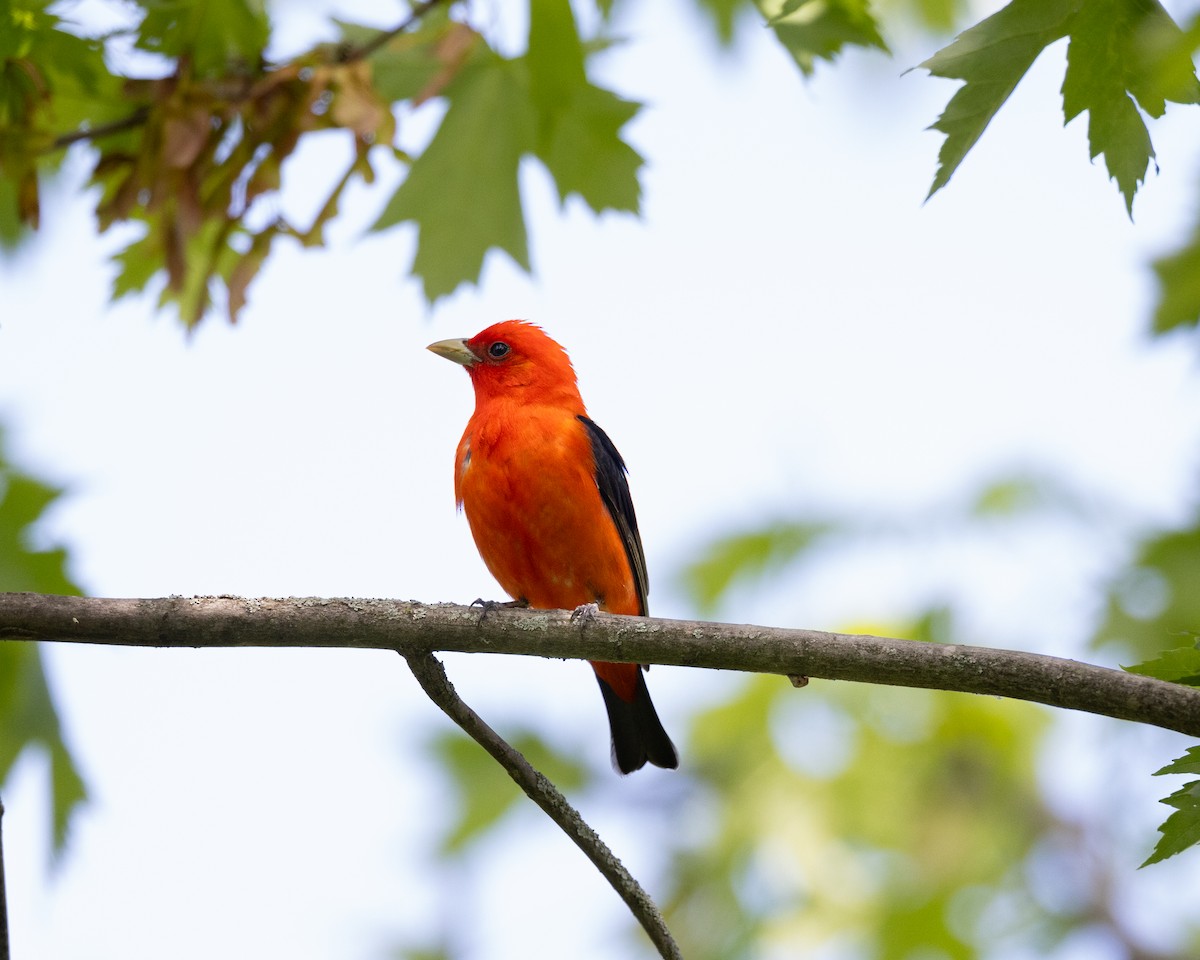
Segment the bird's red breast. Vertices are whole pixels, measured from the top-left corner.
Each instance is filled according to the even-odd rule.
[[[626,549],[598,491],[590,437],[577,415],[560,407],[542,406],[524,410],[520,418],[511,418],[500,405],[491,404],[474,414],[460,443],[456,463],[456,496],[466,513],[475,542],[487,567],[509,594],[539,608],[571,609],[593,601],[610,613],[643,614]]]

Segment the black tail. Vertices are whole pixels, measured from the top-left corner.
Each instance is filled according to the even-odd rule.
[[[628,774],[643,767],[647,762],[663,768],[674,769],[678,767],[678,757],[674,746],[662,725],[649,694],[642,671],[638,670],[634,700],[624,701],[603,678],[597,677],[609,718],[612,740],[612,760],[615,768],[622,774]]]

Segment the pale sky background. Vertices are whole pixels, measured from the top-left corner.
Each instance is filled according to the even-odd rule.
[[[934,540],[919,562],[889,545],[818,574],[734,595],[724,619],[823,628],[900,618],[947,594],[964,597],[968,633],[979,642],[1078,656],[1095,616],[1096,587],[1119,557],[1119,530],[1179,520],[1193,502],[1200,400],[1194,340],[1148,341],[1152,258],[1180,240],[1195,207],[1200,141],[1193,115],[1176,107],[1151,129],[1162,167],[1138,196],[1133,226],[1101,163],[1088,166],[1084,120],[1061,129],[1062,44],[1041,59],[944,192],[923,205],[941,136],[927,131],[955,87],[906,70],[936,50],[934,40],[894,38],[895,57],[852,53],[807,84],[766,31],[751,24],[734,54],[720,57],[686,3],[642,4],[618,25],[632,40],[603,58],[603,82],[647,105],[626,131],[645,158],[644,217],[592,216],[575,200],[560,212],[549,178],[530,162],[521,179],[536,275],[527,278],[502,255],[490,256],[481,283],[428,310],[404,274],[414,251],[410,228],[361,237],[389,193],[389,180],[354,195],[327,251],[281,250],[256,284],[238,329],[215,316],[190,338],[147,297],[107,306],[115,236],[96,239],[87,207],[73,198],[85,165],[69,162],[65,191],[47,196],[44,233],[0,270],[0,414],[15,462],[69,489],[43,528],[45,541],[70,547],[73,577],[92,595],[353,595],[460,601],[499,596],[452,501],[452,453],[473,404],[467,377],[423,347],[512,316],[536,320],[571,351],[590,410],[625,454],[650,566],[652,612],[668,617],[694,614],[672,579],[708,537],[774,516],[819,511],[906,515],[964,501],[987,478],[1026,467],[1055,475],[1112,509],[1113,529],[1019,531],[984,546]],[[345,651],[147,651],[48,647],[50,677],[93,798],[75,820],[66,857],[49,868],[43,761],[28,755],[5,790],[4,836],[14,956],[135,960],[276,956],[305,960],[377,958],[461,911],[475,920],[468,958],[624,956],[611,931],[623,908],[579,854],[535,813],[524,812],[489,845],[509,859],[460,879],[463,904],[448,904],[429,854],[447,798],[417,746],[444,722],[393,654]],[[570,663],[450,657],[447,665],[465,698],[498,726],[529,723],[608,762],[604,712],[589,669]],[[659,848],[686,800],[673,776],[653,770],[617,783],[585,814],[653,894],[661,890]],[[1055,788],[1063,803],[1097,788],[1131,801],[1116,813],[1151,844],[1171,785],[1148,775],[1182,751],[1183,739],[1146,731],[1140,769],[1083,766]],[[656,667],[649,681],[668,729],[730,688],[733,678]],[[1196,854],[1122,879],[1135,926],[1200,879]],[[289,210],[315,203],[341,141],[308,150],[288,168]],[[1060,753],[1103,744],[1114,723],[1073,717],[1058,738]],[[311,39],[326,4],[288,4],[291,43]],[[519,38],[523,28],[500,5],[479,7],[476,22]],[[356,6],[387,24],[402,14],[364,1]],[[400,137],[410,145],[427,124],[418,118]],[[1071,956],[1105,957],[1090,943]]]

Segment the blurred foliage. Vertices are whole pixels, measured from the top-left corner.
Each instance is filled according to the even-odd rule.
[[[1141,542],[1128,566],[1114,578],[1107,593],[1105,617],[1095,635],[1094,645],[1116,645],[1123,653],[1139,659],[1146,659],[1200,635],[1200,525],[1200,516],[1196,516],[1180,529],[1154,533]]]
[[[1184,327],[1195,327],[1200,321],[1200,209],[1198,214],[1189,237],[1179,249],[1156,260],[1153,265],[1159,284],[1159,295],[1153,318],[1153,329],[1156,334]],[[1200,11],[1193,11],[1190,24],[1178,35],[1168,33],[1157,38],[1157,42],[1164,45],[1162,60],[1163,65],[1182,63],[1184,56],[1190,62],[1200,48]]]
[[[1189,239],[1177,250],[1156,260],[1153,265],[1159,284],[1159,298],[1153,318],[1153,331],[1159,334],[1200,323],[1200,222],[1197,222]]]
[[[455,816],[445,827],[440,846],[442,855],[462,853],[476,840],[494,828],[524,794],[501,767],[470,737],[456,729],[439,733],[429,744],[430,751],[437,760],[440,773],[449,779],[451,791],[455,798]],[[581,789],[590,779],[590,773],[576,760],[553,748],[533,731],[519,730],[508,735],[505,739],[562,791]]]
[[[947,33],[972,11],[966,0],[877,0],[871,3],[848,3],[834,4],[820,11],[828,33],[837,21],[865,24],[871,19],[875,22],[868,27],[872,40],[865,45],[886,49],[879,37],[878,23],[889,23],[898,28],[908,24],[936,33]],[[741,25],[753,24],[757,27],[764,18],[771,19],[786,11],[794,18],[803,11],[804,3],[764,2],[757,0],[696,0],[697,6],[722,46],[732,45]],[[844,39],[846,43],[855,43],[848,34]]]
[[[879,0],[872,6],[880,11],[881,18],[910,23],[935,33],[948,33],[972,11],[972,5],[965,0]]]
[[[967,512],[967,518],[992,519],[1010,519],[1039,513],[1060,515],[1086,520],[1089,505],[1085,497],[1053,476],[1018,473],[998,477],[984,485],[974,497]]]
[[[49,758],[51,813],[54,852],[59,853],[65,844],[70,817],[86,796],[85,785],[62,735],[58,715],[46,680],[40,648],[32,642],[0,642],[0,783],[4,782],[26,748],[42,748]],[[73,595],[80,592],[66,574],[66,554],[62,549],[42,550],[33,545],[32,531],[44,512],[62,492],[23,473],[9,463],[0,444],[0,592],[25,591]]]
[[[1002,902],[1013,912],[1012,930],[988,930],[991,937],[1026,927],[1038,915],[1018,865],[1056,824],[1039,799],[1032,779],[1034,750],[1045,725],[1044,711],[1032,706],[926,692],[815,682],[799,692],[776,677],[752,677],[734,699],[696,718],[685,748],[707,829],[686,841],[676,854],[666,914],[686,956],[714,960],[776,950],[786,954],[838,942],[870,957],[975,956],[984,917]]]
[[[457,727],[441,727],[426,743],[426,749],[449,796],[441,822],[432,837],[435,859],[423,872],[428,884],[438,883],[443,889],[441,900],[448,908],[432,942],[399,944],[390,953],[401,960],[451,960],[462,955],[463,931],[469,928],[471,919],[466,909],[459,907],[463,899],[463,868],[469,872],[476,858],[487,857],[486,840],[512,824],[511,813],[522,813],[539,818],[539,828],[547,824],[508,775],[480,745]],[[562,749],[532,729],[518,728],[503,731],[506,740],[566,795],[593,791],[601,777],[601,772],[576,758],[587,756],[586,749]],[[602,724],[603,710],[597,706],[597,722]]]
[[[408,947],[398,948],[391,954],[398,960],[453,960],[454,954],[450,948],[435,946],[431,947]]]
[[[740,21],[748,19],[745,15],[754,9],[752,0],[697,0],[697,7],[713,31],[719,44],[726,47],[733,43]]]
[[[806,77],[812,74],[818,61],[831,61],[847,47],[873,48],[887,52],[887,47],[879,31],[880,26],[872,12],[868,0],[755,0],[755,5],[778,40]]]
[[[657,796],[673,826],[660,904],[684,956],[697,960],[774,956],[842,955],[883,960],[1050,955],[1082,930],[1107,939],[1117,956],[1167,960],[1124,928],[1115,873],[1133,866],[1096,850],[1104,840],[1089,823],[1064,819],[1045,798],[1034,774],[1053,712],[1037,705],[962,694],[818,681],[798,690],[778,676],[752,676],[738,683],[731,696],[691,717],[683,742],[685,784],[677,796]],[[482,750],[455,730],[430,742],[439,771],[448,778],[454,812],[435,843],[461,862],[488,855],[484,840],[499,828],[519,793]],[[594,806],[608,789],[627,791],[636,784],[611,782],[525,730],[514,738],[554,780]],[[949,609],[936,607],[911,624],[852,624],[847,629],[942,643],[962,642]],[[449,932],[440,948],[399,952],[405,958],[460,956]],[[629,956],[651,955],[639,929],[629,929]],[[1194,752],[1161,773],[1194,773],[1200,754]],[[1166,825],[1166,838],[1187,846],[1187,836]],[[1182,791],[1166,802],[1179,806],[1194,795]],[[444,921],[455,930],[469,918],[452,915]],[[453,872],[446,881],[448,903],[457,889]],[[530,952],[546,949],[534,939]]]
[[[1131,867],[1112,846],[1104,820],[1065,822],[1048,803],[1033,774],[1048,714],[1030,705],[938,693],[814,682],[798,692],[776,678],[755,677],[736,698],[696,717],[683,753],[709,798],[699,832],[677,852],[668,918],[689,957],[724,958],[827,949],[862,957],[1047,955],[1081,930],[1102,931],[1118,956],[1160,956],[1124,928],[1116,877]],[[794,518],[714,539],[683,574],[682,583],[703,610],[715,609],[732,586],[828,561],[831,551],[878,544],[880,536],[909,538],[1031,516],[1063,517],[1085,525],[1095,522],[1093,505],[1051,478],[1016,475],[997,479],[961,506],[891,522]],[[1146,537],[1127,570],[1114,578],[1107,617],[1095,642],[1115,642],[1155,659],[1132,669],[1175,682],[1196,683],[1200,677],[1200,644],[1164,651],[1200,633],[1200,517],[1183,528]],[[1173,808],[1148,865],[1200,843],[1200,780],[1191,780],[1162,801]],[[907,630],[909,636],[934,642],[973,642],[957,635],[949,609],[934,609]],[[1200,747],[1159,771],[1160,775],[1200,773]],[[1047,897],[1041,875],[1078,878],[1066,896]],[[853,631],[905,636],[904,627],[854,625]],[[1200,929],[1177,931],[1181,941],[1195,945]]]
[[[532,270],[517,169],[529,157],[547,169],[562,202],[576,194],[594,211],[639,212],[641,159],[621,133],[640,107],[591,82],[591,58],[608,47],[612,3],[598,0],[599,34],[581,38],[569,0],[529,0],[527,50],[514,58],[499,54],[473,19],[484,15],[467,4],[425,0],[391,30],[344,22],[330,23],[333,38],[280,63],[266,60],[273,29],[261,0],[101,0],[105,17],[126,25],[99,36],[63,18],[52,0],[0,0],[0,245],[11,245],[40,222],[42,185],[69,147],[89,150],[98,226],[135,223],[142,231],[117,257],[113,299],[150,289],[191,328],[220,304],[233,322],[278,239],[317,247],[351,183],[373,183],[379,163],[399,163],[408,170],[375,224],[377,231],[411,222],[418,236],[412,270],[431,303],[478,278],[488,251],[502,250],[525,270]],[[1154,155],[1145,117],[1159,118],[1169,102],[1194,104],[1200,97],[1192,62],[1200,31],[1179,29],[1156,0],[1014,0],[921,64],[932,74],[964,82],[933,127],[946,135],[930,194],[943,187],[1045,46],[1070,38],[1062,104],[1067,122],[1086,111],[1091,157],[1102,156],[1129,209]],[[916,29],[942,36],[970,12],[964,0],[695,0],[719,44],[732,44],[740,23],[764,24],[805,76],[853,47],[887,53],[886,33]],[[353,147],[343,169],[333,171],[312,221],[292,224],[279,211],[286,162],[313,134],[343,134]],[[1193,243],[1157,263],[1163,292],[1155,329],[1195,323],[1200,315]],[[448,108],[423,152],[402,145],[396,120],[439,100]],[[149,60],[128,57],[128,41]],[[135,76],[125,65],[151,63]]]
[[[49,11],[49,3],[26,3],[15,0],[0,0],[0,244],[11,248],[20,238],[24,227],[36,229],[40,221],[40,179],[58,166],[62,156],[55,144],[56,137],[86,128],[101,127],[129,111],[120,101],[119,80],[107,69],[102,42],[74,35],[60,18]]]
[[[761,579],[769,573],[791,565],[826,536],[839,530],[839,525],[817,521],[796,521],[782,520],[765,524],[755,529],[720,537],[709,545],[704,555],[687,567],[683,574],[688,592],[702,614],[711,616],[720,601],[736,583]]]
[[[1092,522],[1093,506],[1087,497],[1064,482],[1046,475],[1023,472],[999,476],[983,485],[979,491],[961,503],[947,502],[928,512],[917,511],[904,518],[863,516],[775,517],[745,529],[714,537],[695,551],[696,558],[684,567],[679,576],[679,584],[704,617],[714,615],[735,588],[744,585],[769,583],[771,578],[812,560],[826,558],[830,550],[850,548],[883,540],[908,541],[936,530],[945,532],[975,528],[991,522],[1050,516],[1085,523]]]
[[[876,960],[1070,955],[1079,937],[1100,938],[1116,957],[1158,960],[1191,954],[1200,943],[1200,925],[1186,923],[1170,933],[1180,952],[1163,952],[1128,924],[1124,883],[1144,853],[1114,840],[1110,806],[1062,811],[1036,775],[1056,714],[1038,705],[962,694],[818,681],[797,690],[780,677],[753,676],[737,684],[731,695],[692,716],[682,738],[684,786],[677,795],[656,795],[673,837],[659,902],[685,956],[697,960],[771,956],[848,956]],[[923,537],[978,533],[1025,519],[1065,518],[1086,531],[1096,527],[1096,505],[1052,477],[1013,473],[983,485],[975,495],[894,521],[791,518],[713,540],[681,578],[699,607],[716,609],[735,587],[828,562],[832,551],[877,547],[880,537],[907,538],[915,550]],[[434,742],[439,769],[448,774],[457,815],[447,821],[438,843],[461,858],[480,856],[517,794],[479,749],[456,734]],[[1200,780],[1192,779],[1162,801],[1172,809],[1146,865],[1187,850],[1200,841]],[[1171,681],[1195,683],[1200,673],[1200,642],[1176,649],[1161,621],[1136,620],[1156,658],[1133,669]],[[933,606],[908,623],[849,624],[844,629],[938,643],[979,642],[961,633],[952,605]],[[1187,584],[1187,564],[1200,562],[1187,530],[1147,537],[1132,566],[1152,566],[1163,578]],[[565,783],[594,806],[606,792],[632,788],[582,768],[526,732],[520,738],[546,768],[567,764]],[[1160,775],[1200,774],[1200,746],[1159,771]],[[650,955],[640,931],[630,927],[629,955]],[[1171,604],[1141,611],[1165,615]]]
[[[829,558],[831,549],[847,550],[880,543],[881,539],[910,540],[934,530],[967,529],[982,523],[1036,516],[1060,517],[1082,524],[1094,524],[1096,511],[1086,498],[1050,477],[1018,474],[996,478],[963,504],[886,523],[861,517],[772,520],[751,529],[714,538],[681,573],[680,583],[703,613],[711,616],[736,585],[763,581],[804,564],[813,565]],[[1149,534],[1135,547],[1132,561],[1114,576],[1105,596],[1105,614],[1092,639],[1092,647],[1147,661],[1127,669],[1173,682],[1200,685],[1200,517],[1196,515],[1180,529]],[[1193,803],[1200,782],[1190,783],[1163,801],[1178,809],[1161,828],[1165,833],[1148,864],[1200,842],[1200,803]],[[1180,640],[1193,641],[1189,646],[1179,646]]]
[[[1039,791],[1034,766],[1050,713],[1035,705],[955,694],[815,681],[799,691],[775,677],[757,676],[747,681],[735,698],[695,718],[684,751],[699,792],[692,820],[704,829],[686,832],[669,874],[668,919],[686,956],[708,960],[763,955],[791,956],[822,952],[892,960],[931,956],[961,958],[1009,954],[1046,956],[1079,930],[1100,931],[1132,956],[1158,956],[1132,940],[1122,926],[1106,864],[1089,858],[1086,826],[1062,820]],[[852,625],[851,632],[871,632],[936,642],[961,642],[948,611],[937,608],[907,628],[893,624]],[[1039,876],[1078,877],[1088,877],[1058,903],[1047,903]]]

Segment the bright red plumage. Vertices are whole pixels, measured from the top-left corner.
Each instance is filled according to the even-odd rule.
[[[606,435],[587,416],[566,351],[538,327],[520,320],[497,323],[466,341],[440,341],[429,349],[466,366],[475,390],[476,407],[457,449],[454,489],[483,560],[505,591],[537,608],[571,609],[592,602],[610,613],[646,615],[646,581],[644,557],[620,456]],[[655,712],[640,669],[634,664],[594,663],[612,727],[614,761],[623,773],[649,762],[666,767],[677,767],[677,756]]]

